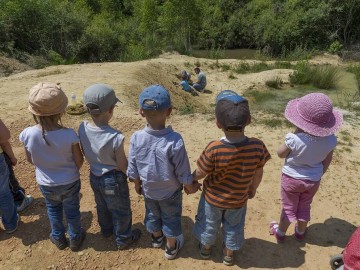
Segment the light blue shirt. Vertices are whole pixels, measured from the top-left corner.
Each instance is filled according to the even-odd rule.
[[[98,127],[92,125],[85,121],[81,123],[78,131],[83,151],[86,158],[90,165],[90,170],[95,176],[100,176],[110,171],[115,169],[119,170],[116,160],[115,152],[124,140],[124,137],[121,132],[107,125]]]
[[[184,80],[180,82],[181,87],[182,85],[183,90],[186,90],[184,91],[189,92],[191,89],[189,84],[188,81]]]
[[[282,172],[291,177],[297,179],[305,179],[313,181],[319,181],[323,174],[323,165],[322,163],[326,157],[335,147],[337,143],[336,135],[332,135],[325,137],[317,137],[304,133],[288,133],[285,138],[285,143],[291,151],[289,155],[286,157]]]
[[[166,199],[172,196],[176,190],[180,188],[181,184],[192,184],[192,178],[188,157],[183,140],[180,134],[173,131],[171,126],[161,130],[154,130],[148,127],[134,133],[131,138],[130,143],[129,155],[128,159],[129,163],[127,172],[129,179],[135,179],[139,178],[142,182],[142,192],[145,197],[156,200],[161,200]]]
[[[70,128],[62,128],[58,130],[45,132],[45,137],[49,144],[47,144],[43,137],[41,127],[36,126],[32,126],[25,129],[20,133],[19,138],[26,149],[31,155],[32,162],[36,167],[35,171],[37,183],[40,185],[49,186],[57,186],[70,184],[80,179],[79,171],[75,163],[72,150],[72,146],[78,143],[79,139],[75,131]]]

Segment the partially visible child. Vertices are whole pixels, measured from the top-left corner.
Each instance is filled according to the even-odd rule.
[[[195,96],[198,96],[198,94],[194,88],[190,85],[188,80],[188,76],[187,74],[183,75],[185,74],[182,75],[182,80],[179,84],[175,83],[173,84],[177,87],[181,86],[183,90],[190,93]]]
[[[87,88],[83,95],[83,101],[92,119],[91,123],[85,121],[80,124],[79,133],[82,148],[85,156],[90,165],[90,183],[94,193],[97,210],[98,220],[103,237],[109,237],[114,234],[117,247],[121,250],[126,248],[131,244],[137,241],[141,235],[141,231],[137,229],[132,230],[132,215],[126,171],[128,163],[124,150],[124,143],[125,137],[121,132],[111,127],[109,123],[113,115],[115,105],[119,100],[116,96],[114,91],[110,86],[103,84],[94,84]]]
[[[11,193],[9,187],[9,172],[8,167],[5,161],[4,152],[8,153],[9,156],[14,162],[16,165],[16,159],[13,153],[11,146],[9,142],[10,136],[10,132],[3,122],[0,119],[0,201],[1,219],[6,233],[10,234],[16,231],[20,220],[19,216],[16,212],[16,207]]]
[[[341,112],[334,110],[331,100],[325,95],[321,93],[311,93],[300,98],[289,101],[285,110],[285,116],[290,122],[296,126],[294,133],[288,133],[285,138],[285,143],[281,145],[277,153],[280,158],[285,158],[285,164],[282,169],[281,190],[282,209],[279,224],[275,221],[270,223],[270,234],[274,235],[279,243],[284,241],[286,232],[291,223],[296,223],[295,227],[294,238],[299,241],[304,241],[307,224],[310,219],[310,209],[313,198],[319,187],[321,179],[331,163],[334,148],[338,142],[334,134],[340,127],[343,120]]]
[[[9,184],[10,190],[14,199],[17,212],[20,212],[24,210],[29,206],[31,205],[33,201],[33,197],[30,195],[26,195],[25,193],[25,189],[21,187],[18,180],[15,175],[13,168],[17,163],[17,159],[14,155],[12,159],[7,153],[4,152],[5,161],[8,166],[9,174]]]
[[[211,255],[211,249],[217,238],[218,231],[222,226],[223,246],[223,264],[232,266],[234,259],[234,251],[240,249],[244,242],[244,231],[247,200],[253,198],[262,179],[264,165],[271,158],[264,143],[256,138],[250,138],[245,135],[245,127],[251,123],[251,117],[248,102],[245,98],[230,90],[224,90],[216,97],[216,125],[223,131],[225,136],[209,143],[197,161],[197,168],[193,173],[195,181],[205,177],[203,184],[203,192],[199,202],[198,210],[193,231],[195,236],[199,241],[199,247],[201,258],[208,259]]]
[[[130,142],[128,174],[129,178],[135,183],[135,189],[138,194],[144,196],[146,212],[144,221],[146,228],[151,235],[153,247],[160,249],[166,236],[165,257],[170,260],[175,258],[182,247],[184,243],[184,237],[182,233],[181,218],[182,212],[182,188],[184,184],[190,194],[198,190],[193,188],[192,179],[189,162],[183,139],[179,133],[173,131],[171,126],[166,126],[166,119],[171,113],[172,109],[170,96],[167,90],[161,85],[153,85],[144,89],[139,97],[139,102],[140,108],[139,113],[146,118],[147,124],[144,129],[136,132],[132,136]]]
[[[21,132],[19,137],[24,146],[28,162],[35,164],[36,179],[40,189],[45,199],[48,215],[51,227],[50,241],[60,250],[67,248],[68,244],[65,234],[65,228],[63,222],[63,211],[65,212],[68,228],[68,235],[70,239],[70,248],[73,252],[79,250],[85,237],[85,231],[81,228],[80,219],[80,175],[79,170],[83,163],[83,156],[80,148],[79,139],[75,131],[70,128],[66,128],[62,125],[61,118],[68,104],[68,100],[64,92],[58,85],[50,83],[39,83],[30,89],[29,96],[29,110],[33,115],[36,125],[26,128]]]

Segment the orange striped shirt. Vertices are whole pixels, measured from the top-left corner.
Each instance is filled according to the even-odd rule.
[[[223,140],[219,140],[210,142],[197,161],[197,165],[200,172],[207,174],[203,184],[203,188],[206,201],[211,204],[217,207],[229,209],[234,208],[240,208],[246,205],[248,197],[248,191],[255,173],[258,168],[262,168],[271,157],[265,145],[261,140],[254,138],[247,138],[239,143],[230,143]]]

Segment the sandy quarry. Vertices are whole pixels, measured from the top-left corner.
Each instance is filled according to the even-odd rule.
[[[134,192],[132,183],[130,185],[134,227],[140,228],[143,233],[142,240],[127,251],[116,251],[113,240],[100,237],[93,194],[88,181],[88,163],[81,168],[82,188],[81,210],[83,226],[88,233],[81,252],[72,252],[68,249],[60,252],[49,240],[50,228],[43,199],[37,186],[34,176],[34,168],[27,163],[18,136],[22,129],[34,123],[27,109],[28,89],[40,81],[60,83],[69,96],[74,92],[79,100],[84,89],[92,83],[101,82],[111,85],[123,103],[117,107],[111,124],[122,131],[127,139],[126,148],[132,133],[144,126],[145,122],[138,113],[136,107],[138,93],[147,85],[159,83],[169,88],[172,95],[175,110],[168,122],[183,136],[193,169],[197,158],[210,140],[220,137],[222,133],[214,124],[213,115],[200,113],[180,115],[179,111],[187,104],[192,104],[197,112],[210,111],[216,95],[220,90],[229,89],[242,93],[249,87],[264,88],[264,82],[277,75],[287,81],[290,70],[272,70],[254,74],[236,75],[237,79],[228,79],[228,73],[209,68],[213,60],[199,59],[171,54],[166,54],[156,59],[130,63],[106,63],[48,67],[40,70],[31,70],[0,78],[0,112],[1,118],[11,130],[12,136],[11,142],[19,161],[16,167],[16,173],[22,185],[35,199],[35,203],[21,214],[22,221],[17,232],[10,236],[0,231],[0,269],[198,269],[228,269],[221,261],[221,244],[220,237],[214,250],[212,259],[206,261],[201,259],[198,253],[197,244],[191,233],[200,193],[183,197],[183,226],[186,242],[177,259],[173,261],[165,261],[162,249],[152,249],[149,236],[143,226],[144,210],[143,199]],[[258,137],[264,141],[272,155],[272,159],[267,163],[263,180],[254,199],[248,202],[248,208],[245,231],[246,243],[242,250],[236,253],[235,265],[229,269],[329,269],[329,257],[341,252],[354,229],[360,225],[360,210],[358,170],[360,157],[359,144],[360,132],[357,126],[357,119],[345,122],[342,131],[351,135],[346,138],[340,132],[338,149],[328,172],[321,183],[321,187],[314,200],[307,238],[304,243],[296,242],[292,236],[293,226],[289,230],[285,244],[277,244],[274,237],[268,234],[268,223],[278,218],[280,210],[280,172],[283,161],[276,156],[276,150],[289,130],[285,128],[272,129],[256,122],[264,115],[256,112],[253,123],[246,130],[247,135]],[[208,77],[208,91],[196,98],[175,88],[171,82],[176,80],[175,74],[184,69],[191,70],[197,60]],[[79,116],[65,116],[62,123],[76,130],[80,122],[89,118],[88,114]],[[312,60],[316,62],[343,65],[337,58],[325,56]],[[221,60],[220,63],[233,63],[237,60]],[[345,146],[350,141],[351,145],[350,150],[345,150]]]

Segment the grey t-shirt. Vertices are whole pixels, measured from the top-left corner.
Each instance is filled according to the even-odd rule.
[[[100,176],[107,172],[118,168],[116,161],[115,152],[124,140],[124,137],[121,132],[109,126],[93,126],[89,123],[85,121],[81,123],[78,131],[83,151],[86,158],[90,165],[90,169],[93,174],[97,176]]]
[[[206,76],[204,72],[200,72],[198,75],[198,84],[203,88],[205,88],[207,83],[206,80]]]

